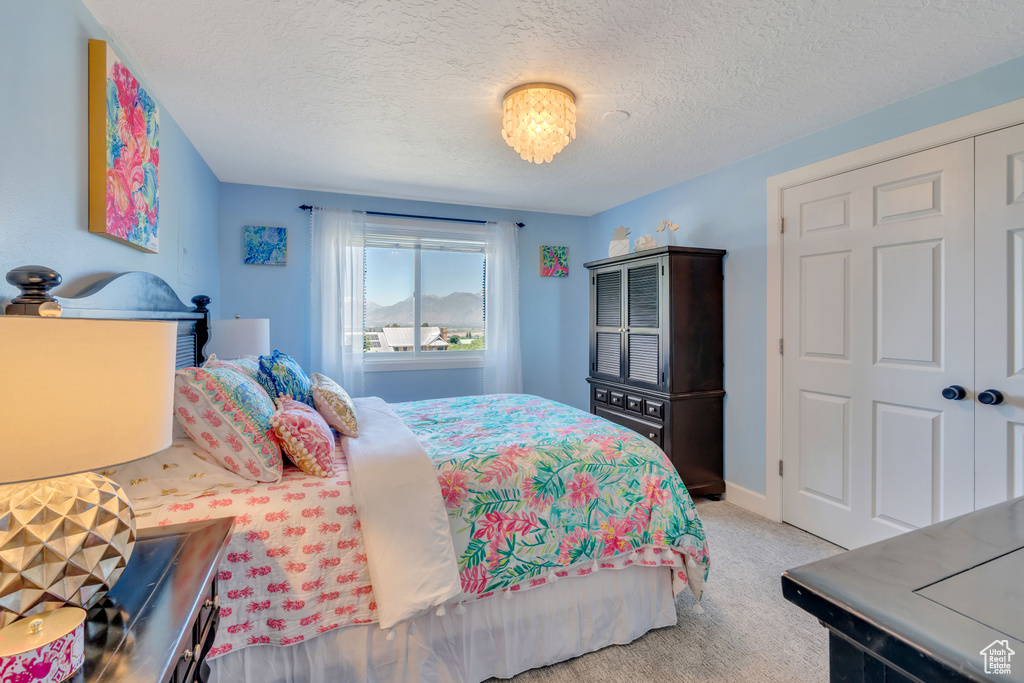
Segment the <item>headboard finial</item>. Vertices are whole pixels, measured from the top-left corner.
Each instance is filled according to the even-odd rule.
[[[39,315],[55,307],[59,310],[56,299],[49,294],[49,290],[59,285],[63,279],[58,272],[51,268],[35,265],[26,265],[10,270],[6,275],[6,281],[21,290],[21,294],[13,299],[4,311],[9,315]]]
[[[207,306],[211,301],[211,297],[204,295],[195,295],[191,300],[196,306],[196,310],[199,312],[207,312]]]

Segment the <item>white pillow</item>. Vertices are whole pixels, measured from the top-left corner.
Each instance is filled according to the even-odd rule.
[[[124,488],[135,511],[145,510],[176,502],[183,502],[220,489],[233,488],[243,488],[250,486],[252,482],[225,469],[203,449],[176,423],[174,429],[171,447],[147,457],[118,467],[105,469],[101,473],[111,478]]]

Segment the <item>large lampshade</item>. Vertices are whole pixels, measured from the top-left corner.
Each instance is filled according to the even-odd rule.
[[[137,529],[130,501],[121,486],[96,470],[145,457],[171,445],[176,323],[5,316],[0,318],[0,415],[0,595],[0,626],[9,627],[21,618],[67,607],[88,609],[119,579],[132,553]],[[40,643],[63,643],[69,634],[57,620],[39,618],[27,627]],[[81,637],[81,609],[74,613],[76,639]],[[81,664],[81,648],[78,653],[72,668]]]
[[[270,319],[246,319],[237,318],[213,320],[211,327],[211,339],[207,349],[219,358],[226,359],[238,358],[246,355],[259,356],[270,354]]]
[[[0,316],[0,440],[0,484],[34,480],[101,469],[148,456],[171,445],[176,324],[169,322],[68,319],[27,316]]]
[[[573,93],[564,87],[547,83],[534,83],[517,87],[507,92],[504,98],[503,128],[502,133],[503,139],[519,153],[522,159],[539,164],[552,161],[553,155],[561,151],[576,135],[576,107]]]

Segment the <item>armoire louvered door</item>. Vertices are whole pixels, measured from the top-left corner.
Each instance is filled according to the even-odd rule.
[[[664,376],[661,366],[662,351],[661,322],[661,273],[664,269],[664,257],[656,259],[640,261],[625,267],[626,317],[625,335],[626,339],[626,384],[656,388],[663,388]]]
[[[591,271],[590,402],[591,413],[641,434],[666,452],[692,495],[719,495],[725,490],[722,469],[723,391],[723,305],[722,274],[724,250],[669,246],[584,264]]]
[[[594,295],[593,300],[592,319],[595,332],[591,341],[591,372],[596,376],[615,381],[621,381],[623,377],[623,296],[622,288],[623,270],[620,266],[596,272],[592,275]]]

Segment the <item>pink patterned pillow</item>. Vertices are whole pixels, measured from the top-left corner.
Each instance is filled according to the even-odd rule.
[[[280,448],[270,422],[274,409],[272,401],[257,383],[237,370],[226,367],[186,368],[176,372],[174,408],[176,418],[189,436],[225,468],[248,479],[259,482],[278,482],[283,472]]]
[[[327,477],[335,474],[334,445],[334,437],[330,427],[315,409],[288,396],[281,396],[276,399],[278,409],[271,418],[271,423],[283,450],[294,463],[305,472],[322,477]]]

